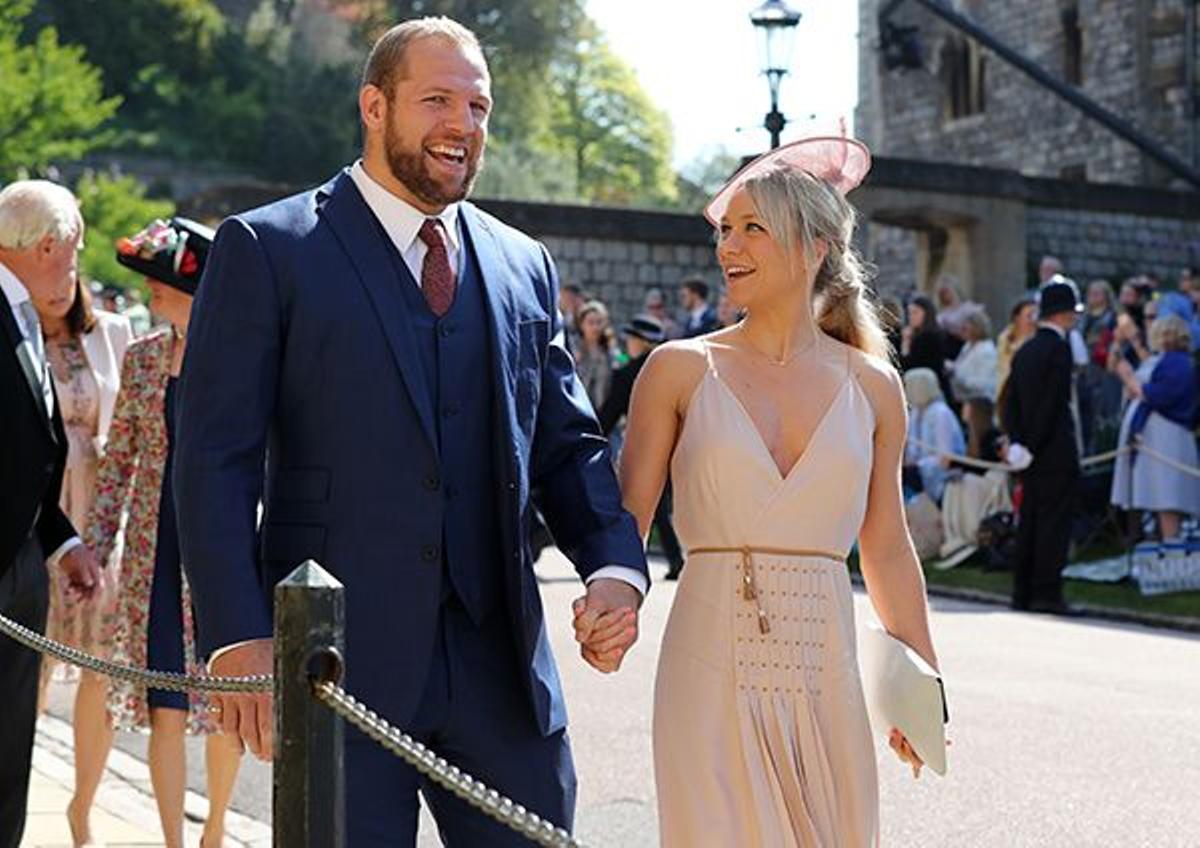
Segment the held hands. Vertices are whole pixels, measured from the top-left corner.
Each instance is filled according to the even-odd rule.
[[[67,578],[69,593],[79,598],[89,599],[94,596],[101,584],[100,567],[93,553],[85,545],[76,545],[60,557],[58,565]]]
[[[625,655],[638,637],[638,608],[641,602],[640,593],[632,586],[620,580],[600,578],[588,584],[586,596],[578,599],[573,603],[574,621],[576,640],[581,644],[581,654],[585,661],[601,672],[610,673],[618,669]]]
[[[211,698],[213,703],[212,710],[224,733],[234,736],[260,760],[269,762],[273,757],[273,714],[272,695],[267,692],[246,694],[213,694]],[[255,675],[270,675],[273,671],[273,646],[270,639],[258,639],[239,645],[224,652],[210,662],[209,672],[214,676],[241,677]]]

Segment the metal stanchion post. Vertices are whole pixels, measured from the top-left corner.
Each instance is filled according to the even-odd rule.
[[[273,827],[275,848],[343,848],[345,841],[345,788],[343,754],[344,725],[342,719],[312,696],[312,680],[340,681],[344,633],[344,587],[315,561],[307,560],[275,587],[275,746],[273,780]]]

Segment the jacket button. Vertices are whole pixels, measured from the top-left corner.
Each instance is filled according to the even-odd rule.
[[[51,463],[46,463],[43,468],[45,474],[49,475],[53,474],[54,469],[54,465],[51,461]]]
[[[437,545],[424,545],[421,550],[421,557],[424,561],[429,562],[435,561],[438,557],[439,553]]]
[[[440,479],[435,475],[430,475],[424,478],[423,484],[425,488],[431,491],[435,491],[439,489],[440,485]]]
[[[509,481],[506,487],[509,492],[515,492],[517,488],[516,482]]]

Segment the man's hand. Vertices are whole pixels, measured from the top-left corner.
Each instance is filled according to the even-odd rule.
[[[69,593],[87,600],[94,595],[100,586],[100,567],[93,553],[84,545],[76,545],[61,556],[58,562],[58,566],[67,578]]]
[[[581,644],[581,655],[588,663],[601,672],[610,673],[618,670],[624,656],[636,641],[638,633],[638,611],[642,598],[637,589],[622,580],[602,578],[588,584],[586,596],[574,602],[576,640]]]
[[[248,694],[216,694],[211,696],[223,732],[240,738],[243,744],[260,760],[269,761],[273,758],[273,714],[272,695],[268,692]],[[258,675],[269,675],[273,673],[273,647],[271,639],[258,639],[230,649],[210,662],[209,673],[214,676],[239,677]]]

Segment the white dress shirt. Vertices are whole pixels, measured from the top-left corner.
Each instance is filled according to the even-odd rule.
[[[40,332],[39,328],[29,327],[22,312],[21,305],[31,300],[28,291],[12,271],[0,262],[0,288],[3,292],[19,329],[25,339],[31,342],[30,348],[32,352],[32,336],[34,332]],[[75,536],[62,543],[47,559],[48,564],[54,567],[66,552],[82,544],[81,539]],[[53,415],[53,395],[48,386],[47,402],[49,414]],[[46,379],[50,379],[49,370],[42,369]],[[44,340],[41,346],[44,351]]]
[[[390,192],[374,180],[365,170],[360,159],[350,168],[350,176],[363,198],[390,238],[419,286],[427,246],[418,236],[419,230],[429,216]],[[447,249],[450,265],[460,269],[462,240],[459,228],[458,204],[450,204],[437,217],[442,223],[448,237]],[[617,579],[632,585],[644,596],[648,589],[648,579],[636,570],[621,566],[605,566],[592,573],[587,582],[603,578]],[[701,315],[705,307],[700,308]]]

